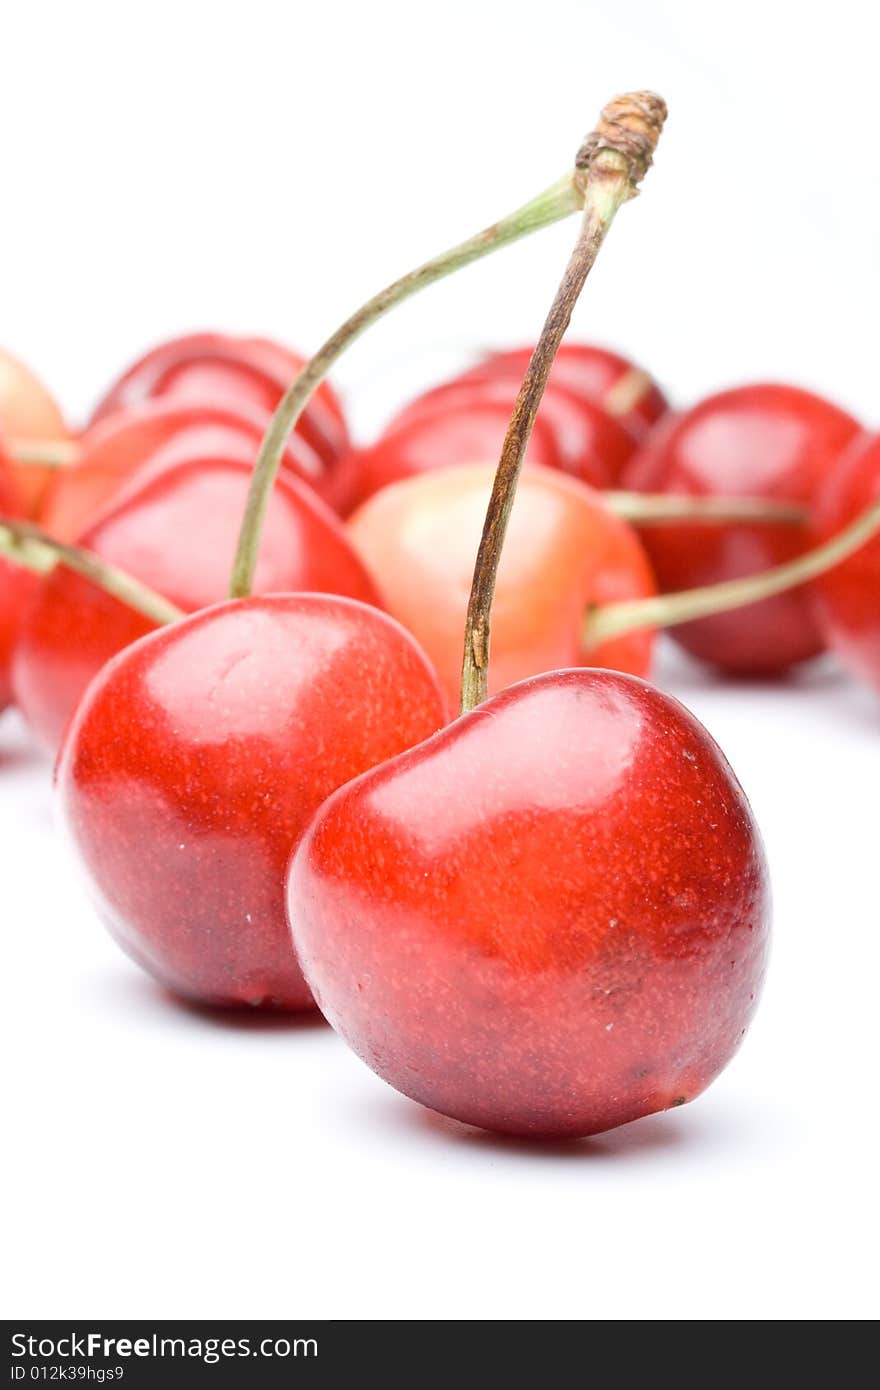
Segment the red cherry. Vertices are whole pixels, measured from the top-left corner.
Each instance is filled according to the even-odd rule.
[[[11,663],[23,612],[35,589],[38,581],[34,575],[0,557],[0,713],[12,702]],[[0,516],[16,516],[20,512],[18,492],[14,475],[4,453],[0,448]]]
[[[838,407],[808,392],[790,386],[758,384],[713,395],[659,430],[626,470],[622,486],[642,491],[700,496],[748,496],[810,504],[845,446],[861,431],[857,422]],[[803,554],[812,543],[808,527],[763,524],[718,526],[675,524],[643,528],[641,535],[663,592],[712,584],[768,569]],[[743,673],[771,673],[819,654],[824,644],[805,588],[799,588],[755,604],[676,627],[672,636],[692,654],[723,669]]]
[[[48,443],[53,445],[71,438],[59,407],[43,384],[26,365],[0,348],[0,435],[14,444]],[[17,495],[22,510],[29,516],[37,516],[42,498],[54,470],[31,463],[19,465],[12,463]]]
[[[390,483],[438,468],[498,457],[510,419],[510,407],[505,401],[475,400],[464,410],[451,410],[442,402],[432,408],[427,405],[405,422],[388,430],[370,447],[354,451],[335,469],[336,490],[333,499],[341,513],[347,514]],[[562,467],[554,431],[543,417],[538,417],[529,443],[528,460],[551,467]]]
[[[614,487],[635,449],[634,439],[627,429],[593,402],[578,396],[560,385],[546,389],[542,397],[538,419],[548,425],[554,434],[561,466],[564,471],[593,486]],[[461,414],[490,401],[507,410],[508,421],[518,394],[519,382],[515,377],[491,377],[484,380],[454,380],[437,387],[410,403],[388,427],[392,430],[420,416],[426,409],[435,412],[439,407]]]
[[[252,464],[270,417],[264,411],[244,400],[230,406],[183,402],[159,397],[103,418],[83,435],[77,461],[56,471],[41,511],[42,524],[61,539],[72,540],[143,466],[150,462],[157,451],[176,439],[191,457],[230,454]],[[327,488],[327,468],[300,434],[293,434],[282,459],[286,468],[309,483],[320,493]]]
[[[157,632],[120,654],[92,684],[77,713],[60,758],[57,779],[64,818],[86,869],[103,917],[123,948],[168,988],[203,1003],[302,1009],[314,1005],[294,957],[285,921],[284,873],[289,853],[321,802],[340,784],[430,734],[444,721],[444,702],[435,678],[415,643],[393,620],[364,604],[324,595],[300,594],[228,602]]]
[[[133,481],[113,505],[78,540],[105,561],[120,567],[189,613],[223,599],[252,471],[249,465],[230,459],[194,459]],[[148,619],[61,565],[44,580],[23,628],[14,662],[13,677],[17,702],[32,729],[47,747],[55,749],[88,682],[111,656],[155,626]],[[333,513],[299,480],[287,475],[279,479],[270,503],[256,577],[258,592],[320,591],[344,594],[369,602],[377,601],[375,589]]]
[[[875,538],[846,560],[813,582],[811,587],[817,619],[829,645],[853,671],[880,690],[880,538]],[[813,520],[814,539],[828,540],[880,498],[880,435],[864,435],[855,441],[839,460],[817,497]]]
[[[745,796],[720,750],[701,725],[673,698],[633,678],[594,670],[557,672],[519,684],[463,716],[441,733],[344,787],[321,808],[293,859],[288,884],[288,912],[302,969],[329,1021],[369,1065],[397,1089],[445,1115],[490,1129],[536,1136],[592,1134],[691,1099],[709,1084],[735,1052],[755,1007],[767,951],[769,889],[761,842]]]
[[[241,338],[215,333],[201,333],[168,340],[141,357],[116,381],[93,412],[92,423],[112,413],[155,397],[167,397],[230,406],[244,401],[271,413],[305,360],[288,349],[260,338]],[[324,463],[329,464],[348,450],[348,435],[341,407],[330,385],[324,382],[313,396],[297,428]]]
[[[303,356],[284,345],[263,337],[235,338],[236,349],[247,353],[250,360],[261,365],[266,372],[282,379],[285,389],[307,361]],[[333,387],[328,381],[323,381],[316,392],[322,406],[335,420],[347,442],[348,426],[342,405]]]
[[[7,515],[19,515],[21,511],[21,501],[13,466],[2,446],[2,440],[0,440],[0,514]]]
[[[584,343],[563,343],[558,349],[549,379],[551,384],[561,386],[580,397],[598,404],[627,428],[640,440],[669,408],[663,393],[650,376],[628,359],[607,349]],[[526,371],[533,349],[525,347],[490,353],[478,364],[463,374],[464,380],[479,380],[502,376],[519,382]]]
[[[23,616],[36,591],[39,581],[36,575],[7,561],[0,556],[0,712],[7,708],[13,699],[11,669],[14,652]]]
[[[575,665],[610,666],[644,676],[649,669],[653,638],[650,630],[633,631],[587,651],[583,637],[584,618],[590,606],[649,596],[656,591],[650,567],[634,531],[604,507],[600,497],[584,485],[553,470],[530,466],[524,470],[514,503],[498,579],[493,619],[490,676],[493,691],[543,671]],[[457,702],[466,606],[495,465],[480,464],[436,471],[400,482],[376,494],[349,522],[348,533],[379,589],[384,607],[413,632],[433,662],[452,701]]]

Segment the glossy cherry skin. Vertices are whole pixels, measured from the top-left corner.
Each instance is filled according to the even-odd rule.
[[[321,802],[339,785],[430,734],[443,723],[445,709],[436,679],[412,638],[376,609],[345,599],[313,594],[276,596],[224,603],[141,640],[110,663],[88,690],[65,741],[56,775],[62,811],[103,918],[123,948],[169,989],[205,1004],[304,1009],[314,1005],[296,961],[285,920],[284,875],[290,852]]]
[[[216,333],[198,333],[166,341],[137,360],[111,387],[93,412],[92,423],[112,413],[151,398],[173,398],[230,406],[244,401],[271,413],[306,359],[283,346],[261,338],[246,338]],[[296,428],[327,465],[349,450],[348,432],[341,406],[331,386],[323,382],[310,401]]]
[[[0,713],[13,701],[12,676],[12,661],[23,617],[36,592],[39,581],[37,576],[15,565],[0,556]]]
[[[508,401],[476,400],[464,410],[450,410],[443,402],[432,408],[426,405],[409,419],[385,432],[372,446],[354,451],[340,462],[335,472],[336,490],[332,499],[342,515],[347,515],[376,493],[391,483],[439,468],[486,459],[498,459],[510,419]],[[553,429],[545,420],[538,418],[527,447],[529,461],[551,467],[562,467],[562,459]]]
[[[828,644],[850,670],[880,691],[880,540],[876,536],[848,559],[822,576],[811,585],[816,616]],[[828,540],[868,508],[880,501],[880,435],[865,435],[855,441],[840,459],[817,497],[813,521],[813,538],[816,543]]]
[[[668,409],[668,401],[656,382],[632,361],[605,348],[583,343],[563,343],[558,350],[550,376],[550,381],[585,399],[594,402],[611,414],[638,439],[642,439]],[[525,347],[489,353],[475,366],[462,374],[464,379],[476,380],[502,376],[521,381],[534,348]]]
[[[624,473],[623,486],[642,491],[703,496],[749,496],[811,504],[846,446],[861,430],[857,422],[838,407],[810,393],[790,386],[760,384],[727,391],[708,398],[660,430]],[[815,656],[825,648],[807,590],[800,588],[754,604],[677,627],[671,635],[692,654],[731,673],[768,675]],[[753,574],[801,555],[811,544],[809,528],[795,525],[664,525],[643,528],[641,534],[662,591],[674,591]]]
[[[67,440],[71,437],[59,407],[44,385],[26,365],[5,350],[0,349],[0,438],[20,442],[41,441],[50,445]],[[36,516],[44,493],[53,473],[52,468],[44,468],[33,463],[13,464],[18,498],[26,516]]]
[[[0,514],[10,516],[19,515],[21,510],[21,501],[13,465],[4,451],[0,440]]]
[[[493,609],[490,684],[493,692],[524,678],[563,666],[601,665],[647,675],[654,637],[650,630],[631,633],[588,650],[583,643],[583,622],[589,606],[652,595],[656,590],[649,564],[633,530],[607,510],[598,494],[554,470],[526,466],[520,479],[500,566]],[[440,470],[398,483],[375,495],[349,522],[348,533],[377,585],[384,607],[413,632],[433,662],[452,701],[458,700],[465,616],[477,550],[494,473],[493,463]]]
[[[225,596],[251,473],[250,465],[228,459],[202,459],[156,470],[140,481],[134,480],[107,512],[78,539],[83,546],[137,578],[189,613],[217,602]],[[14,659],[13,678],[16,699],[30,727],[45,746],[54,751],[87,684],[110,657],[155,626],[149,620],[60,565],[43,582],[24,623]],[[300,481],[286,475],[278,479],[271,498],[255,578],[256,593],[309,590],[342,594],[368,602],[378,601],[373,584],[333,513]]]
[[[270,418],[265,411],[243,400],[231,406],[159,398],[104,417],[82,435],[78,457],[72,465],[56,470],[41,507],[41,523],[61,539],[73,540],[119,492],[138,471],[151,463],[159,449],[166,450],[173,440],[180,448],[180,456],[231,456],[253,463]],[[329,473],[326,466],[302,437],[294,433],[283,456],[283,467],[310,484],[320,495],[327,489]]]
[[[542,397],[537,419],[553,430],[561,469],[594,487],[616,487],[622,471],[635,452],[635,440],[627,429],[593,402],[577,395],[562,386],[548,386]],[[483,380],[456,379],[434,388],[412,402],[391,422],[390,430],[421,416],[426,411],[436,412],[441,407],[455,413],[465,414],[475,407],[491,402],[507,410],[509,420],[520,386],[519,377],[491,375]]]
[[[11,666],[13,654],[24,609],[32,596],[38,581],[34,575],[0,557],[0,713],[12,702]],[[19,514],[19,500],[14,474],[0,448],[0,516],[15,516]]]
[[[296,851],[288,879],[288,904],[293,937],[305,976],[326,1018],[377,1073],[408,1096],[448,1116],[486,1129],[536,1136],[588,1136],[691,1099],[706,1087],[733,1055],[751,1018],[764,971],[769,921],[768,877],[760,838],[744,794],[720,750],[697,720],[671,697],[632,677],[592,670],[553,672],[509,689],[423,743],[344,787],[323,806]]]

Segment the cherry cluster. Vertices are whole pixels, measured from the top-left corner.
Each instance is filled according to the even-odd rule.
[[[62,817],[106,923],[124,949],[173,993],[209,1006],[296,1010],[318,1007],[361,1057],[401,1091],[450,1116],[488,1128],[537,1136],[590,1134],[693,1098],[731,1058],[754,1010],[766,959],[770,892],[761,841],[744,793],[711,736],[675,699],[648,683],[655,633],[663,626],[692,654],[729,674],[775,675],[830,648],[852,672],[880,687],[880,440],[837,406],[797,387],[758,383],[674,411],[654,378],[625,357],[588,343],[560,343],[574,302],[614,216],[644,173],[663,120],[660,100],[641,92],[610,106],[571,174],[517,214],[399,281],[353,316],[309,362],[276,342],[206,332],[172,339],[142,357],[111,386],[81,433],[70,432],[44,386],[12,355],[0,357],[0,707],[15,703],[38,742],[54,753]],[[493,353],[408,404],[370,446],[355,447],[326,372],[352,339],[407,293],[572,210],[584,213],[577,247],[537,345]]]

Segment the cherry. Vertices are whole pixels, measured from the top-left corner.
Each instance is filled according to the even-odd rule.
[[[435,678],[415,643],[391,618],[359,602],[325,595],[297,594],[229,601],[152,634],[120,654],[94,681],[80,705],[58,762],[57,783],[63,818],[88,875],[102,916],[123,948],[166,987],[203,1004],[303,1009],[314,1005],[295,958],[284,917],[285,860],[320,804],[336,787],[433,732],[444,721],[444,702]]]
[[[34,575],[0,557],[0,713],[13,701],[11,671],[13,655],[23,615],[36,589],[38,581]]]
[[[0,444],[0,513],[7,515],[16,515],[20,510],[20,497],[16,478],[13,466]]]
[[[56,469],[40,512],[45,527],[63,539],[73,539],[118,492],[123,485],[173,439],[190,456],[230,455],[252,463],[269,417],[258,407],[243,399],[232,406],[193,403],[159,397],[109,415],[87,430],[81,440],[76,461],[67,467]],[[321,494],[328,486],[328,470],[303,437],[294,433],[288,441],[282,461],[285,470],[300,476]]]
[[[582,157],[589,173],[582,230],[519,392],[492,491],[468,604],[462,678],[462,716],[445,730],[342,788],[321,808],[293,857],[288,877],[288,910],[300,964],[326,1016],[366,1061],[401,1091],[456,1119],[501,1131],[535,1136],[591,1134],[694,1097],[717,1075],[738,1045],[755,1005],[766,956],[769,893],[763,850],[746,798],[722,754],[701,725],[676,700],[627,675],[596,670],[557,671],[525,681],[486,701],[491,612],[500,555],[531,425],[570,312],[614,215],[646,170],[666,110],[660,99],[641,92],[611,104]]]
[[[322,1012],[364,1061],[403,1093],[455,1119],[492,1129],[535,1136],[591,1134],[691,1099],[706,1087],[734,1053],[755,1007],[767,950],[768,881],[760,840],[744,794],[720,751],[703,728],[676,700],[629,676],[590,670],[556,672],[524,682],[487,701],[434,737],[338,791],[318,813],[293,860],[288,885],[289,914],[298,957]]]
[[[838,407],[806,391],[783,385],[758,384],[723,392],[705,400],[661,429],[624,473],[623,485],[637,490],[722,497],[753,496],[810,504],[845,446],[861,431],[857,422]],[[749,606],[677,627],[674,638],[693,655],[730,672],[770,674],[819,654],[825,643],[813,615],[808,590],[798,589]],[[811,542],[808,528],[789,525],[731,525],[709,529],[685,524],[646,528],[641,534],[663,592],[713,584],[787,562],[804,553]]]
[[[816,579],[811,586],[816,615],[821,629],[830,646],[846,665],[876,688],[880,689],[880,538],[876,537],[843,562]],[[880,435],[861,435],[837,462],[817,497],[813,521],[813,533],[821,540],[827,540],[880,499]]]
[[[388,430],[371,446],[351,453],[336,469],[334,499],[339,510],[345,515],[390,483],[447,465],[497,457],[509,419],[509,403],[486,399],[474,401],[466,410],[450,410],[441,404],[435,409],[426,406],[410,419]],[[562,465],[554,431],[546,419],[538,418],[529,445],[529,461],[555,467]]]
[[[500,567],[493,630],[492,690],[541,672],[581,664],[610,666],[644,676],[650,667],[653,633],[646,628],[588,649],[584,641],[584,618],[590,607],[654,594],[655,586],[648,561],[634,532],[606,508],[600,495],[557,471],[530,466],[524,470],[512,511],[510,539]],[[349,536],[375,581],[384,607],[415,635],[434,664],[451,699],[456,699],[461,673],[461,641],[474,560],[495,470],[493,465],[481,464],[438,470],[393,485],[376,494],[348,523]]]
[[[279,345],[260,338],[240,338],[214,333],[201,333],[168,340],[141,357],[114,383],[93,412],[92,423],[151,398],[166,398],[229,406],[244,402],[271,414],[294,375],[304,366],[304,358]],[[342,409],[331,387],[325,381],[314,394],[300,421],[299,430],[320,459],[328,465],[348,449],[348,436]]]
[[[36,580],[31,574],[0,557],[0,713],[10,704],[12,699],[11,664],[23,610],[36,585]],[[0,514],[8,516],[17,514],[19,498],[16,481],[10,464],[0,448]]]
[[[545,390],[538,419],[547,424],[554,433],[561,469],[593,486],[610,487],[616,484],[635,449],[635,442],[629,431],[593,401],[579,396],[561,385]],[[490,376],[483,380],[454,380],[432,389],[411,403],[391,422],[390,430],[421,417],[425,409],[436,412],[439,407],[463,416],[486,402],[492,401],[506,411],[508,421],[517,393],[519,380]]]
[[[69,439],[70,435],[59,407],[42,383],[27,366],[5,350],[0,349],[0,437],[13,454],[21,447]],[[37,466],[29,462],[18,465],[13,461],[18,498],[27,515],[36,515],[45,489],[52,476],[52,469]]]
[[[224,598],[241,513],[250,483],[251,467],[232,458],[193,460],[159,469],[132,483],[80,538],[81,544],[104,561],[125,570],[188,613]],[[86,578],[61,564],[44,580],[23,626],[12,669],[16,699],[31,729],[50,750],[56,747],[88,682],[111,656],[157,625],[151,619],[108,594]],[[376,591],[335,517],[304,483],[285,473],[272,499],[256,579],[260,592],[311,590],[338,593],[369,602],[376,601]]]
[[[558,351],[548,384],[561,386],[580,397],[597,404],[628,428],[636,439],[642,439],[668,409],[668,403],[663,393],[650,376],[628,359],[607,349],[584,343],[563,343]],[[480,380],[502,376],[519,383],[527,367],[533,347],[490,352],[479,363],[461,375],[464,380]]]

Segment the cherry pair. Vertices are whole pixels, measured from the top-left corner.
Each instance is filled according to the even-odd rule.
[[[611,105],[578,161],[585,218],[568,273],[523,384],[506,439],[469,609],[462,719],[411,749],[445,719],[440,688],[412,639],[390,619],[369,607],[321,595],[244,599],[208,610],[145,638],[112,660],[89,687],[65,742],[57,776],[65,816],[112,927],[129,951],[172,986],[204,999],[304,1003],[296,959],[332,1020],[367,1060],[397,1086],[453,1116],[525,1134],[587,1133],[690,1098],[725,1064],[747,1024],[763,972],[767,922],[766,868],[746,800],[711,738],[674,700],[624,675],[560,671],[524,683],[483,705],[490,602],[506,512],[547,375],[579,289],[613,216],[645,172],[666,111],[659,99],[641,92]],[[283,932],[283,861],[298,842],[287,890],[297,958]]]

